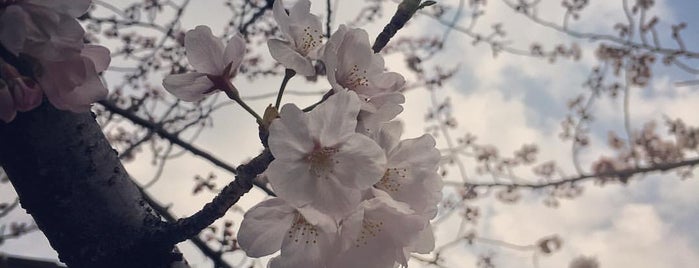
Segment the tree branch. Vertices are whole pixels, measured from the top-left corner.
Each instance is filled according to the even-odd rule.
[[[635,175],[656,172],[664,172],[683,167],[693,167],[699,164],[699,157],[678,162],[658,164],[651,166],[636,168],[632,168],[615,171],[606,172],[594,174],[584,174],[579,176],[571,177],[549,182],[541,183],[501,183],[497,182],[493,183],[449,183],[449,184],[469,187],[474,188],[486,188],[505,187],[518,188],[539,189],[558,186],[566,184],[570,184],[593,178],[629,178]]]
[[[257,175],[261,174],[274,159],[269,150],[265,149],[262,153],[253,159],[248,164],[240,165],[237,169],[236,179],[224,187],[221,191],[212,201],[208,203],[199,211],[187,218],[183,218],[172,224],[167,225],[158,236],[170,243],[175,243],[183,241],[198,234],[202,230],[210,225],[216,220],[224,216],[227,211],[246,193],[251,189]]]
[[[129,120],[135,124],[149,129],[170,142],[179,146],[188,151],[209,161],[213,164],[221,168],[234,174],[237,174],[237,169],[208,153],[181,139],[176,135],[169,132],[159,125],[138,116],[126,110],[121,108],[106,100],[98,102],[109,111],[119,115]],[[254,181],[253,184],[260,189],[269,195],[274,196],[276,195],[264,184]]]

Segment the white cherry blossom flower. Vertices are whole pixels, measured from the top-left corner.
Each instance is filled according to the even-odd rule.
[[[259,257],[271,254],[281,249],[281,255],[271,260],[268,266],[272,268],[283,267],[297,267],[322,268],[327,266],[328,258],[334,255],[337,250],[337,226],[331,218],[309,207],[297,208],[292,207],[280,198],[272,198],[258,204],[245,213],[238,235],[238,242],[249,257]]]
[[[322,59],[326,67],[328,79],[334,89],[340,89],[345,88],[356,92],[361,98],[366,99],[380,94],[394,92],[402,89],[405,84],[405,80],[402,75],[394,72],[384,72],[384,61],[381,55],[373,53],[367,32],[361,29],[349,29],[342,24],[337,31],[331,36],[325,47]]]
[[[98,73],[107,69],[111,60],[110,53],[105,47],[93,45],[86,45],[82,50],[80,54],[72,58],[60,61],[41,61],[43,72],[38,78],[39,83],[51,104],[57,108],[63,110],[69,110],[75,112],[85,112],[89,110],[91,104],[106,97],[108,93],[99,76]]]
[[[292,69],[298,73],[305,76],[310,76],[315,75],[315,69],[311,61],[318,58],[317,52],[322,43],[323,33],[320,19],[316,16],[310,13],[310,6],[311,4],[309,0],[301,0],[297,1],[287,14],[282,0],[276,0],[273,5],[273,15],[280,29],[284,36],[285,40],[273,39],[268,39],[268,47],[273,58],[287,68]]]
[[[442,197],[441,191],[443,184],[440,176],[437,171],[441,156],[439,151],[435,147],[436,143],[433,137],[427,134],[413,139],[399,140],[402,133],[402,127],[399,122],[393,121],[384,125],[375,138],[386,154],[387,162],[387,168],[381,180],[375,185],[376,189],[386,192],[395,200],[406,203],[418,214],[423,215],[427,221],[436,215],[437,205]]]
[[[189,62],[194,68],[195,72],[179,74],[173,74],[166,76],[163,82],[164,88],[180,99],[192,102],[200,100],[217,89],[222,89],[227,87],[226,83],[230,83],[230,79],[235,76],[242,61],[245,50],[245,42],[238,32],[230,39],[225,47],[221,40],[214,36],[210,28],[206,26],[198,26],[193,30],[188,31],[185,35],[185,44],[186,55]]]
[[[275,159],[265,172],[276,193],[296,207],[309,205],[337,219],[344,217],[360,203],[361,191],[369,189],[380,180],[385,171],[385,154],[375,142],[366,136],[355,132],[360,103],[355,93],[345,90],[340,90],[306,115],[294,104],[287,104],[281,109],[280,118],[273,121],[269,130],[269,147]]]
[[[340,239],[343,251],[337,257],[329,267],[338,268],[352,268],[356,267],[379,268],[393,267],[395,263],[407,266],[407,259],[403,249],[419,237],[421,231],[425,226],[424,220],[410,209],[407,204],[395,201],[386,195],[380,195],[371,199],[363,201],[359,208],[347,218],[343,222],[340,233]]]
[[[42,60],[64,60],[80,53],[83,47],[84,30],[75,18],[85,13],[91,4],[91,0],[70,0],[66,1],[44,0],[15,0],[13,1],[0,1],[0,43],[15,55],[22,52]]]
[[[40,86],[30,88],[42,90],[52,104],[58,109],[82,112],[88,111],[91,103],[104,98],[108,92],[100,80],[98,73],[107,69],[110,60],[109,51],[103,47],[84,44],[83,40],[85,32],[76,18],[86,12],[91,4],[91,0],[68,0],[64,1],[42,0],[15,0],[11,1],[0,1],[0,42],[7,50],[16,55],[20,53],[29,55],[34,58],[41,68],[34,74]],[[25,111],[29,107],[36,107],[36,97],[29,98],[32,105],[26,105],[26,96],[42,96],[35,90],[26,90],[28,87],[18,87],[25,90],[16,89],[11,92],[15,98],[14,104],[18,111]],[[16,96],[24,96],[25,102],[19,101]]]

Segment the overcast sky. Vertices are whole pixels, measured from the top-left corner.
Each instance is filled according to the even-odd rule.
[[[553,255],[539,258],[540,267],[566,267],[572,258],[580,255],[595,256],[603,267],[655,268],[660,267],[699,267],[699,206],[699,182],[695,179],[683,181],[670,174],[646,176],[625,186],[613,185],[599,187],[588,183],[582,196],[572,200],[563,200],[557,209],[546,207],[538,194],[525,192],[523,201],[510,206],[485,197],[473,203],[481,208],[482,216],[477,225],[467,226],[485,237],[525,245],[545,236],[557,234],[565,241],[562,250]],[[523,144],[536,143],[540,149],[539,160],[555,160],[571,172],[570,145],[559,140],[560,124],[566,113],[566,101],[586,91],[581,87],[595,61],[593,50],[597,44],[575,39],[583,49],[583,58],[577,62],[561,60],[555,64],[522,56],[502,54],[495,58],[486,45],[471,46],[472,39],[453,31],[448,37],[445,51],[426,64],[439,64],[447,68],[459,65],[459,72],[438,94],[439,98],[450,97],[458,123],[453,135],[473,133],[481,143],[495,144],[503,155],[508,155]],[[637,129],[650,120],[662,120],[662,116],[681,117],[690,125],[699,125],[699,114],[695,111],[699,100],[699,87],[676,87],[675,82],[699,78],[661,68],[646,89],[633,89],[631,99],[632,126]],[[257,142],[255,122],[234,105],[215,114],[214,128],[206,131],[196,140],[198,146],[233,164],[238,164],[257,154],[260,148]],[[176,215],[183,216],[193,213],[212,197],[206,194],[190,197],[193,175],[219,174],[218,185],[228,182],[230,175],[197,158],[183,157],[169,161],[162,178],[151,190],[162,203],[172,203]],[[536,25],[505,7],[500,0],[491,0],[477,31],[487,32],[493,22],[502,22],[516,47],[525,49],[536,40],[549,48],[560,42],[569,43],[575,40]],[[478,254],[496,252],[498,267],[532,267],[531,254],[480,244],[471,246],[462,244],[447,252],[447,267],[475,267]],[[696,52],[699,42],[699,0],[658,0],[653,12],[661,17],[660,29],[667,29],[669,25],[685,20],[690,26],[685,32],[685,43]],[[607,130],[620,130],[623,125],[620,100],[601,100],[594,109],[596,119],[591,147],[581,156],[586,167],[603,152],[608,152],[605,143]],[[621,0],[593,0],[570,27],[582,31],[600,31],[610,34],[614,23],[625,21]],[[417,88],[406,93],[405,111],[400,117],[406,124],[406,138],[422,135],[426,126],[423,120],[430,103],[430,93]],[[52,259],[57,257],[39,232],[17,240],[11,240],[0,246],[0,252]],[[220,7],[220,1],[194,1],[181,22],[189,29],[203,23],[219,30],[227,18],[214,15],[210,12]],[[238,77],[235,81],[243,96],[275,91],[282,78],[251,82]],[[436,35],[446,30],[426,16],[418,16],[400,35]],[[155,173],[145,155],[142,161],[127,164],[128,172],[145,182]],[[541,17],[551,21],[560,21],[562,14],[560,0],[542,0]],[[341,1],[334,26],[353,18],[362,2]],[[455,236],[458,221],[454,219],[439,225],[436,231],[438,245],[445,243]],[[183,242],[182,247],[193,267],[210,267],[209,263],[189,244]],[[287,89],[314,90],[328,88],[325,81],[309,86],[301,79],[294,79]],[[240,201],[240,207],[247,208],[262,200],[262,193],[254,191]],[[389,69],[407,74],[401,57],[388,57],[387,64]],[[287,96],[285,102],[311,103],[314,99]],[[261,112],[271,99],[251,102],[254,108]],[[29,220],[29,216],[18,210],[8,220]],[[313,1],[313,11],[325,10],[324,1]],[[372,38],[380,31],[379,24],[366,28]],[[392,13],[394,5],[388,4],[385,14]],[[454,6],[456,1],[437,1]],[[460,181],[454,175],[445,180]],[[234,255],[227,257],[236,261],[240,256]],[[241,217],[231,216],[238,224]],[[459,24],[469,23],[465,17]],[[447,16],[455,14],[451,8]]]

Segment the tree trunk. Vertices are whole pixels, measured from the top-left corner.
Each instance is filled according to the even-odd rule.
[[[173,252],[174,245],[159,243],[152,234],[153,227],[163,224],[160,218],[148,205],[137,188],[131,180],[92,115],[88,113],[78,114],[57,110],[46,102],[38,108],[26,113],[20,113],[14,121],[8,124],[0,123],[0,162],[19,196],[22,207],[31,215],[59,255],[60,260],[70,267],[169,267],[173,261],[181,259],[181,255]]]

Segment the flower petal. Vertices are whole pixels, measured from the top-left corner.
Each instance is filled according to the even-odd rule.
[[[286,11],[282,0],[278,0],[273,2],[273,15],[281,31],[286,35],[288,35],[289,31],[289,27],[290,21],[289,16]]]
[[[439,151],[435,148],[436,142],[431,135],[426,134],[418,138],[402,140],[390,153],[389,158],[390,159],[389,164],[392,166],[404,166],[414,168],[423,168],[432,171],[436,171],[441,157]]]
[[[209,27],[200,25],[193,30],[188,31],[185,35],[185,47],[189,63],[199,72],[214,75],[222,75],[224,68],[223,56],[224,52],[224,48],[220,39],[214,36],[210,28]]]
[[[386,123],[382,125],[379,131],[372,137],[383,150],[388,154],[399,142],[401,136],[403,132],[403,125],[401,121],[395,120]]]
[[[434,249],[435,245],[435,241],[434,232],[432,228],[431,224],[428,223],[426,227],[422,230],[420,232],[416,239],[412,241],[408,247],[409,252],[416,252],[422,254],[428,254]]]
[[[194,102],[203,99],[206,95],[214,86],[210,79],[204,73],[191,72],[193,73],[175,74],[167,75],[163,81],[163,85],[167,91],[174,95],[178,98],[185,101]]]
[[[327,214],[336,219],[342,218],[358,204],[360,200],[360,191],[345,187],[338,182],[336,178],[332,177],[324,178],[319,178],[310,174],[310,169],[309,164],[303,162],[275,159],[269,166],[265,172],[275,192],[280,197],[286,200],[291,204],[297,207],[309,205],[321,212]]]
[[[305,76],[310,76],[315,75],[315,69],[312,64],[310,59],[300,54],[287,42],[277,39],[269,39],[267,43],[272,57],[280,63],[285,67],[291,69],[295,71],[299,74]]]
[[[313,194],[308,193],[312,191],[310,186],[314,183],[310,174],[308,165],[303,165],[297,162],[280,159],[273,160],[265,171],[271,185],[277,195],[296,207],[300,207],[311,203]]]
[[[62,13],[69,15],[73,17],[78,17],[86,13],[91,4],[92,0],[63,0],[59,1],[53,0],[25,0],[26,3],[43,6],[51,9],[57,12]]]
[[[308,121],[310,133],[313,133],[323,147],[332,147],[347,139],[348,135],[354,134],[357,122],[357,117],[360,107],[360,102],[355,93],[345,90],[340,90],[331,96],[323,103],[319,105],[308,114],[309,118]]]
[[[381,179],[386,169],[386,160],[384,152],[374,141],[367,137],[357,133],[353,133],[350,138],[339,147],[339,150],[334,157],[336,161],[334,173],[344,186],[355,189],[363,190],[371,187]]]
[[[223,57],[225,66],[230,65],[230,71],[227,75],[230,77],[235,74],[243,61],[246,48],[245,47],[245,41],[237,31],[229,40],[226,46]]]
[[[110,55],[110,51],[105,47],[96,45],[91,45],[87,44],[81,52],[82,56],[86,57],[93,62],[95,68],[94,68],[97,73],[105,71],[109,66],[111,59]]]
[[[98,74],[96,73],[94,63],[87,57],[82,58],[86,72],[84,81],[79,85],[69,89],[44,90],[49,100],[56,108],[64,110],[69,110],[76,113],[89,111],[91,104],[99,100],[106,98],[108,91],[102,82]]]
[[[249,257],[259,257],[271,254],[277,251],[281,248],[282,242],[287,233],[292,226],[295,215],[294,209],[288,205],[285,201],[279,198],[272,198],[258,204],[246,212],[240,227],[237,238],[240,245]]]
[[[279,119],[274,120],[270,126],[270,135],[268,139],[270,149],[273,156],[278,159],[299,160],[305,157],[313,149],[314,144],[308,129],[308,120],[305,114],[298,107],[293,104],[287,104],[282,107]]]

